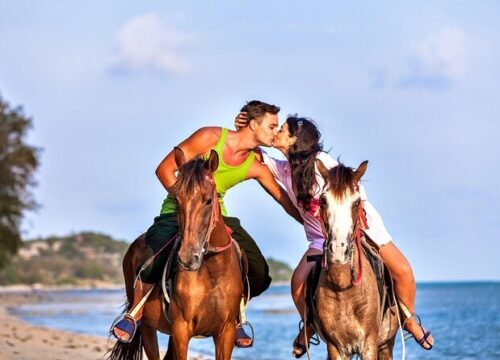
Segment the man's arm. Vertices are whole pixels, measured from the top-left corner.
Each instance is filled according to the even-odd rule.
[[[252,178],[256,179],[265,190],[283,207],[286,212],[301,224],[303,224],[303,220],[297,208],[295,207],[286,191],[278,184],[268,167],[257,160],[253,162],[248,174],[248,178]]]
[[[196,157],[204,154],[214,147],[218,140],[220,135],[221,129],[216,127],[206,127],[198,130],[185,140],[180,143],[177,147],[183,151],[186,161],[188,161]],[[179,169],[175,161],[174,152],[172,149],[156,168],[156,174],[159,180],[168,192],[172,194],[172,188],[176,180],[175,172]]]

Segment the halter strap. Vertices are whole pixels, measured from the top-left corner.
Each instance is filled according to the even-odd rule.
[[[217,190],[215,187],[214,191],[212,211],[208,230],[204,241],[203,250],[204,254],[211,253],[218,253],[226,250],[230,248],[232,244],[232,230],[228,226],[224,224],[226,232],[229,236],[229,240],[227,244],[220,246],[210,247],[210,238],[213,231],[219,218],[221,213],[220,208],[220,204],[218,198]],[[215,182],[212,176],[212,180],[215,184]]]
[[[358,217],[357,217],[355,233],[356,238],[356,242],[358,250],[358,273],[357,277],[352,279],[352,283],[355,287],[360,284],[363,276],[362,251],[362,236],[363,238],[362,230],[368,229],[368,226],[366,217],[366,213],[364,209],[363,201],[361,199],[358,208]]]

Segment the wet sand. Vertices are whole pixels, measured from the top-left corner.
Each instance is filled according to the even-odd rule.
[[[59,360],[80,359],[85,360],[104,359],[108,348],[108,339],[102,337],[70,333],[32,325],[10,314],[8,309],[21,305],[43,301],[44,294],[28,288],[0,288],[0,360]],[[113,345],[113,341],[109,341],[109,346]]]
[[[108,349],[114,345],[114,341],[103,337],[79,334],[73,333],[32,325],[10,314],[9,309],[21,305],[42,302],[47,296],[46,292],[51,290],[41,290],[22,286],[0,288],[0,360],[93,360],[106,358]],[[191,360],[201,360],[201,357],[193,356]]]

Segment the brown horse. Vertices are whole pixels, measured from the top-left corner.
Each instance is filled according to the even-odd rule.
[[[392,353],[398,326],[395,306],[383,304],[380,296],[375,273],[362,249],[363,228],[366,224],[358,183],[366,170],[368,161],[363,162],[356,171],[341,164],[329,170],[318,160],[318,169],[325,179],[326,185],[321,198],[321,207],[320,211],[326,240],[323,265],[315,298],[315,328],[327,344],[329,359],[347,359],[356,354],[362,359],[392,359]]]
[[[213,150],[208,160],[197,158],[186,163],[182,150],[175,148],[175,159],[179,169],[179,174],[174,187],[178,206],[178,217],[180,240],[177,268],[168,310],[168,321],[163,312],[161,288],[157,285],[144,306],[142,321],[138,330],[130,344],[116,343],[110,356],[110,360],[142,359],[142,347],[150,360],[160,359],[156,330],[170,335],[168,351],[164,359],[187,359],[188,345],[191,338],[195,336],[212,336],[214,341],[216,359],[230,359],[236,338],[236,325],[243,288],[240,264],[235,243],[226,229],[220,210],[213,174],[218,165],[218,154]],[[140,266],[144,251],[144,235],[132,242],[125,256],[123,265],[128,303],[132,302],[134,289],[135,271]]]

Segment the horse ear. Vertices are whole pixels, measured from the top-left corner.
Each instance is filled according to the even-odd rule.
[[[174,156],[177,167],[179,168],[185,164],[186,162],[185,156],[181,148],[177,147],[174,147]]]
[[[354,175],[355,183],[358,183],[365,173],[367,169],[368,163],[368,161],[363,161],[358,167],[355,171]]]
[[[205,165],[205,166],[212,174],[218,167],[219,161],[219,157],[217,152],[216,151],[212,149],[209,157]]]
[[[325,180],[328,180],[329,176],[329,172],[328,170],[324,164],[320,159],[316,159],[316,165],[318,169],[318,170],[322,176]]]

